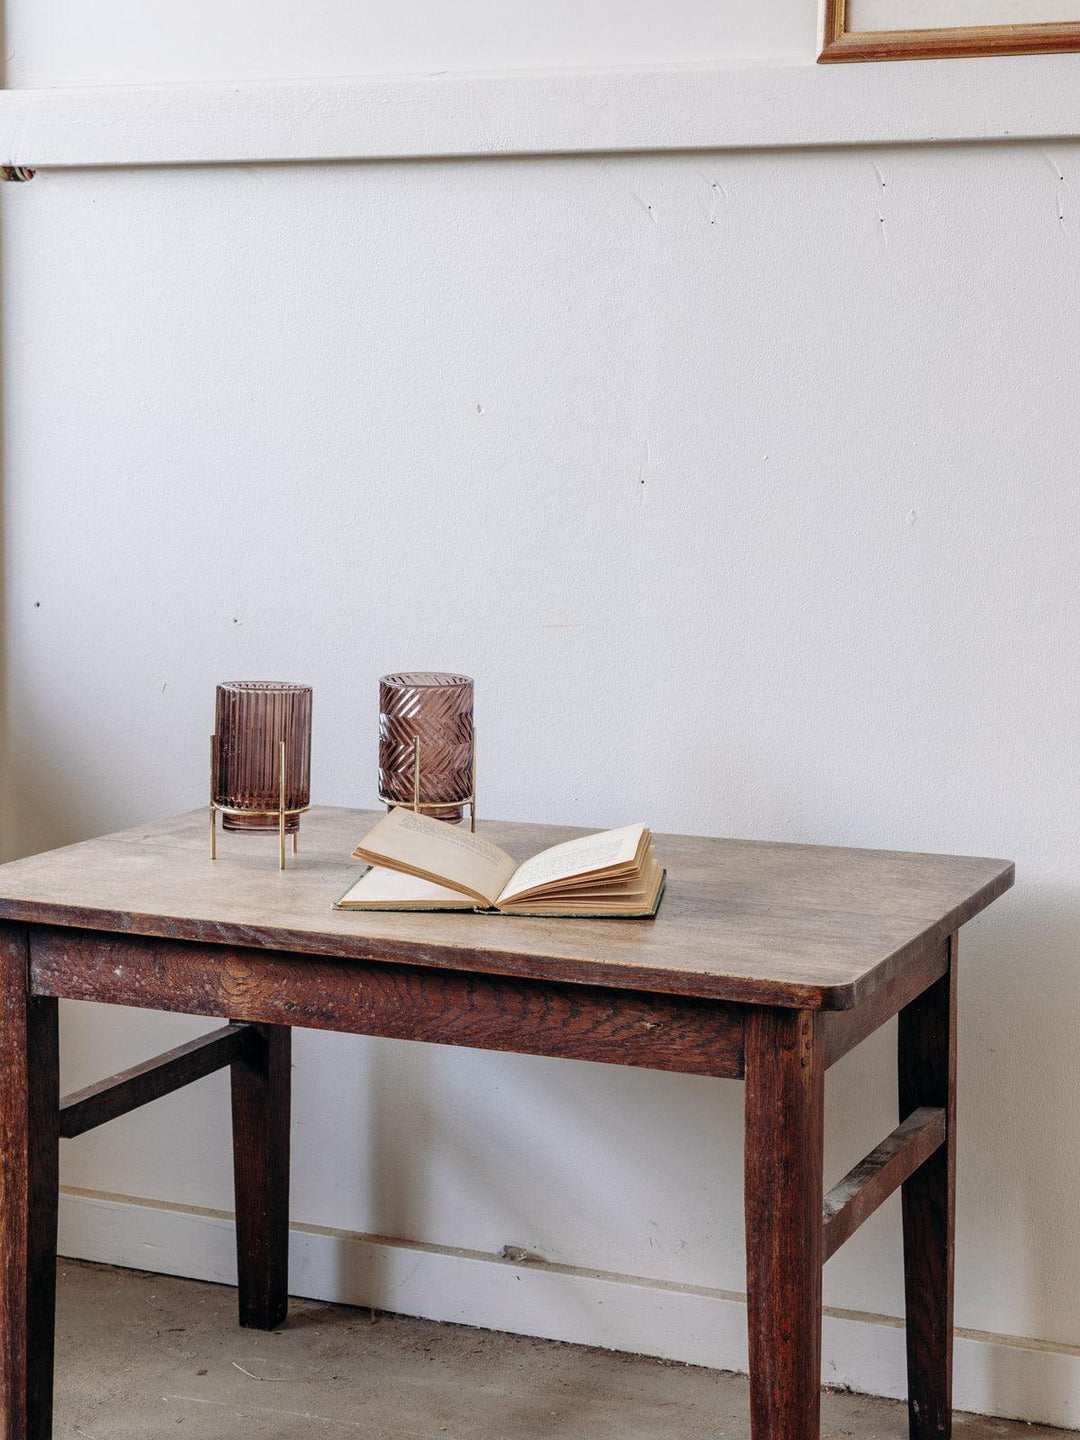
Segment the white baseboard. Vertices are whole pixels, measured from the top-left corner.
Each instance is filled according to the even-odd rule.
[[[290,1235],[290,1291],[299,1296],[660,1357],[724,1370],[746,1370],[745,1308],[742,1295],[541,1263],[521,1264],[478,1252],[446,1249],[295,1224]],[[130,1197],[66,1189],[60,1197],[60,1253],[65,1256],[227,1284],[236,1283],[232,1217],[216,1211],[171,1208]],[[1070,1428],[1080,1428],[1080,1352],[1033,1341],[973,1332],[957,1332],[954,1383],[956,1409]],[[826,1384],[899,1399],[905,1394],[904,1334],[901,1323],[884,1316],[826,1311],[823,1328],[823,1376]]]

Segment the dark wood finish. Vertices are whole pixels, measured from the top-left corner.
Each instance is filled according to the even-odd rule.
[[[280,1026],[244,1027],[243,1047],[231,1066],[239,1316],[241,1326],[270,1331],[286,1319],[288,1299],[288,1221],[290,1165],[291,1029]]]
[[[560,987],[547,983],[410,966],[319,960],[310,957],[54,929],[34,930],[31,948],[32,987],[36,993],[260,1022],[588,1060],[733,1078],[743,1074],[743,1022],[740,1007],[714,1002],[579,985]]]
[[[290,1027],[299,1026],[721,1076],[745,1076],[747,1276],[753,1440],[818,1440],[822,1263],[898,1181],[903,1191],[912,1437],[943,1440],[949,1429],[955,1121],[955,930],[1011,885],[1014,867],[1002,861],[660,836],[656,845],[670,877],[658,918],[648,922],[334,912],[330,903],[355,877],[348,853],[375,817],[357,811],[315,810],[306,819],[304,853],[284,875],[274,868],[272,841],[236,836],[215,866],[207,857],[205,812],[0,867],[0,1408],[6,1440],[47,1440],[50,1428],[58,1134],[56,1003],[62,997],[213,1016],[231,1022],[226,1031],[106,1081],[65,1101],[63,1132],[74,1134],[221,1064],[231,1063],[241,1323],[271,1329],[286,1316],[288,1246]],[[824,1069],[898,1013],[901,1126],[822,1202],[822,1121]],[[482,830],[519,859],[579,832],[489,823]]]
[[[919,1107],[856,1166],[826,1195],[823,1208],[824,1236],[824,1261],[828,1260],[882,1203],[928,1159],[946,1140],[945,1109],[938,1107]]]
[[[23,926],[0,925],[0,1344],[0,1423],[3,1440],[48,1440],[52,1432],[52,1402],[58,1190],[58,1025],[56,1000],[29,996],[27,933]]]
[[[370,812],[317,808],[305,816],[302,854],[284,876],[274,868],[274,837],[235,836],[211,864],[205,811],[0,866],[0,918],[341,958],[405,964],[797,1008],[851,1009],[892,981],[933,938],[943,939],[1011,885],[1014,867],[1006,861],[663,835],[656,837],[657,858],[669,869],[667,891],[654,920],[541,919],[529,917],[335,911],[331,905],[359,873],[348,854],[377,817]],[[577,829],[484,822],[477,829],[520,859],[581,832]]]
[[[866,32],[848,31],[846,27],[846,0],[826,0],[823,48],[818,58],[820,64],[853,61],[881,61],[1069,52],[1080,50],[1080,23],[1068,22],[984,25]]]
[[[910,1440],[948,1440],[951,1433],[956,1130],[956,1015],[957,941],[955,935],[948,941],[948,972],[900,1012],[898,1031],[899,1108],[902,1115],[924,1106],[942,1107],[945,1112],[945,1141],[902,1186]]]
[[[752,1440],[818,1440],[821,1366],[822,1203],[824,1056],[818,1033],[818,1015],[804,1011],[762,1009],[751,1012],[747,1020],[746,1067],[745,1211]]]
[[[231,1064],[239,1056],[246,1026],[235,1024],[226,1026],[66,1097],[60,1103],[60,1138],[73,1138],[189,1084]]]
[[[826,1068],[831,1066],[875,1031],[943,974],[948,966],[946,948],[939,937],[931,936],[912,956],[906,967],[896,972],[892,978],[873,992],[869,998],[852,1010],[822,1012],[822,1028]]]

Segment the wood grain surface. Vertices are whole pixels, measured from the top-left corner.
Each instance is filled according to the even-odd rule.
[[[820,1430],[821,1308],[823,1252],[823,1112],[825,1063],[819,1031],[821,1016],[809,1011],[762,1009],[751,1012],[747,1022],[745,1109],[745,1204],[748,1324],[752,1440],[818,1440]]]
[[[854,1008],[841,1011],[827,1011],[822,1014],[822,1032],[827,1068],[848,1053],[948,970],[949,941],[932,934],[910,952],[907,964]]]
[[[942,1107],[945,1113],[945,1141],[902,1186],[909,1413],[910,1440],[950,1440],[952,1417],[956,1128],[956,1059],[957,936],[949,941],[949,971],[900,1012],[898,1026],[898,1083],[900,1115],[908,1115],[920,1107]]]
[[[271,1331],[286,1319],[288,1304],[288,1276],[291,1104],[291,1029],[283,1026],[247,1026],[241,1051],[232,1064],[231,1075],[239,1322],[242,1327]]]
[[[853,61],[891,61],[1009,55],[1062,53],[1080,50],[1080,25],[1073,21],[1035,23],[978,25],[877,31],[852,31],[845,28],[845,0],[826,0],[824,46],[818,58],[820,64]]]
[[[0,924],[0,1344],[0,1435],[5,1440],[48,1440],[52,1433],[52,1410],[59,1145],[58,1021],[56,1000],[29,997],[27,981],[28,941],[24,927]]]
[[[944,1143],[946,1130],[944,1109],[940,1107],[921,1107],[913,1112],[883,1141],[861,1161],[826,1195],[823,1208],[824,1230],[824,1261],[828,1260],[883,1202],[905,1181]]]
[[[0,866],[0,918],[351,959],[374,960],[803,1008],[850,1009],[890,982],[929,944],[956,929],[1013,884],[1013,866],[1007,861],[664,835],[656,836],[657,857],[668,869],[667,893],[654,920],[575,920],[453,914],[384,914],[335,911],[331,905],[359,873],[348,854],[378,816],[371,812],[318,808],[302,818],[299,855],[283,873],[275,868],[274,837],[223,836],[217,862],[209,861],[205,810]],[[478,831],[520,859],[584,831],[481,821]]]
[[[287,1025],[736,1078],[742,1075],[743,1015],[740,1008],[723,1002],[547,982],[376,962],[326,961],[311,957],[51,928],[31,931],[31,984],[37,994],[107,1002],[274,1025]]]

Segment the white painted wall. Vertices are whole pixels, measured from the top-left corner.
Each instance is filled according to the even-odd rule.
[[[662,6],[647,0],[543,0],[539,3],[508,5],[497,0],[458,0],[451,5],[432,0],[323,0],[303,6],[288,0],[187,0],[182,4],[147,4],[140,0],[7,0],[7,85],[27,87],[439,72],[444,71],[701,62],[726,58],[797,57],[812,50],[817,26],[816,7],[805,0],[772,0],[764,7],[733,0],[670,0]]]
[[[201,803],[215,680],[279,675],[315,685],[315,798],[354,805],[373,801],[375,677],[406,665],[461,669],[476,675],[487,813],[603,826],[643,815],[658,829],[1015,856],[1019,888],[964,933],[957,1325],[1021,1340],[1019,1346],[973,1340],[967,1405],[1080,1424],[1080,1268],[1076,938],[1076,608],[1080,211],[1072,197],[1080,145],[1000,146],[43,174],[2,194],[8,687],[8,854],[23,853]],[[454,1272],[454,1254],[524,1246],[558,1265],[650,1281],[659,1301],[624,1343],[732,1364],[694,1339],[678,1286],[741,1291],[741,1086],[594,1066],[299,1033],[293,1215],[302,1226],[422,1241]],[[225,1081],[220,1076],[65,1147],[65,1182],[77,1188],[222,1211],[231,1205]],[[297,52],[271,23],[253,40],[253,10],[224,6],[225,59],[144,36],[121,63],[60,31],[61,8],[14,0],[7,22],[17,84],[291,71]],[[620,1344],[613,1305],[637,1306],[640,1286],[587,1294],[552,1271],[501,1269],[503,1310],[464,1290],[460,1318]],[[894,1124],[890,1036],[881,1035],[830,1073],[828,1179],[835,1179]],[[198,1031],[199,1021],[66,1006],[65,1081],[74,1086]],[[879,1317],[903,1312],[897,1211],[889,1205],[825,1270],[829,1304]],[[299,69],[401,64],[540,62],[520,34],[511,55],[478,8],[450,51],[370,56],[330,24]],[[91,1224],[73,1200],[67,1250],[203,1274],[191,1231]],[[454,1283],[433,1277],[428,1299],[395,1277],[348,1266],[311,1289],[438,1313]],[[899,1384],[894,1330],[868,1327],[869,1341],[832,1362],[849,1384],[888,1391]],[[617,31],[620,46],[669,59],[645,5]],[[555,9],[538,8],[568,63],[596,53]],[[715,7],[687,1],[664,25],[676,49]],[[796,4],[774,51],[813,52]]]

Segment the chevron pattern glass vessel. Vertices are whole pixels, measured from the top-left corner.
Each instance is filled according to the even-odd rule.
[[[275,831],[279,828],[281,741],[285,744],[285,809],[294,811],[310,805],[310,773],[312,690],[310,686],[271,682],[229,682],[217,685],[213,788],[213,802],[223,808],[222,822],[226,830]],[[299,828],[299,814],[286,815],[285,832],[293,835]]]
[[[383,676],[380,681],[379,754],[379,794],[384,800],[412,805],[414,799],[416,740],[420,741],[420,804],[430,816],[457,824],[463,817],[463,803],[473,794],[473,680],[467,676],[433,672],[409,672]]]

